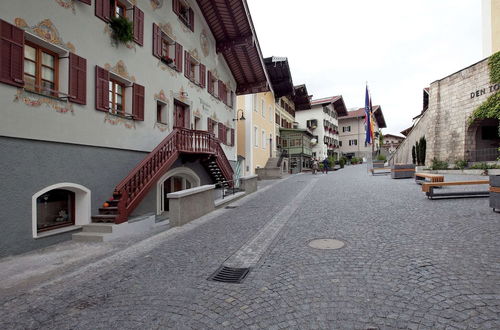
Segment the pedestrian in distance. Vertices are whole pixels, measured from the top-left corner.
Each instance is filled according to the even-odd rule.
[[[329,162],[327,158],[325,158],[322,163],[323,163],[323,172],[324,174],[328,174],[328,170]]]
[[[317,170],[318,170],[319,166],[318,160],[315,158],[313,159],[312,168],[312,174],[316,174]]]

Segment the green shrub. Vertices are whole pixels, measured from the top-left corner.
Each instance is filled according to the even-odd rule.
[[[346,161],[346,156],[345,158],[344,156],[340,158],[339,162],[340,168],[344,168]]]
[[[477,163],[471,166],[470,168],[473,169],[479,169],[484,170],[491,169],[495,169],[499,168],[499,166],[495,164],[488,164],[485,162],[480,162],[482,163]]]
[[[461,170],[463,170],[466,166],[467,168],[468,162],[466,160],[459,160],[455,162],[455,167]]]
[[[432,160],[431,169],[434,170],[444,170],[448,169],[448,163],[444,161],[440,161],[435,158],[433,159]]]
[[[381,154],[379,154],[376,159],[380,161],[386,161],[387,159],[385,155]]]
[[[132,22],[123,17],[114,17],[110,18],[110,22],[109,25],[113,32],[113,38],[117,41],[125,43],[129,42],[133,40],[133,27]]]

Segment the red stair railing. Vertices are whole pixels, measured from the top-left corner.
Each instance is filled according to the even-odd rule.
[[[118,214],[114,221],[117,224],[127,221],[128,216],[144,197],[151,188],[177,159],[181,153],[191,153],[212,154],[216,156],[216,161],[224,176],[228,180],[232,180],[233,172],[231,167],[219,142],[212,133],[204,131],[197,131],[177,127],[173,130],[163,141],[116,186],[114,194],[118,196],[119,200],[118,205]]]

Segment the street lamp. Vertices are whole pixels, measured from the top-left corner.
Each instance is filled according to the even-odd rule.
[[[237,118],[233,118],[232,120],[234,121],[245,120],[244,114],[244,110],[242,109],[238,109],[237,112],[237,116],[236,116]],[[241,117],[239,118],[238,119],[238,114],[241,110]]]

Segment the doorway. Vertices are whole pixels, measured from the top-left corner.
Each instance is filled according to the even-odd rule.
[[[175,100],[174,103],[174,127],[180,127],[189,129],[190,127],[190,119],[189,106],[179,101]]]

